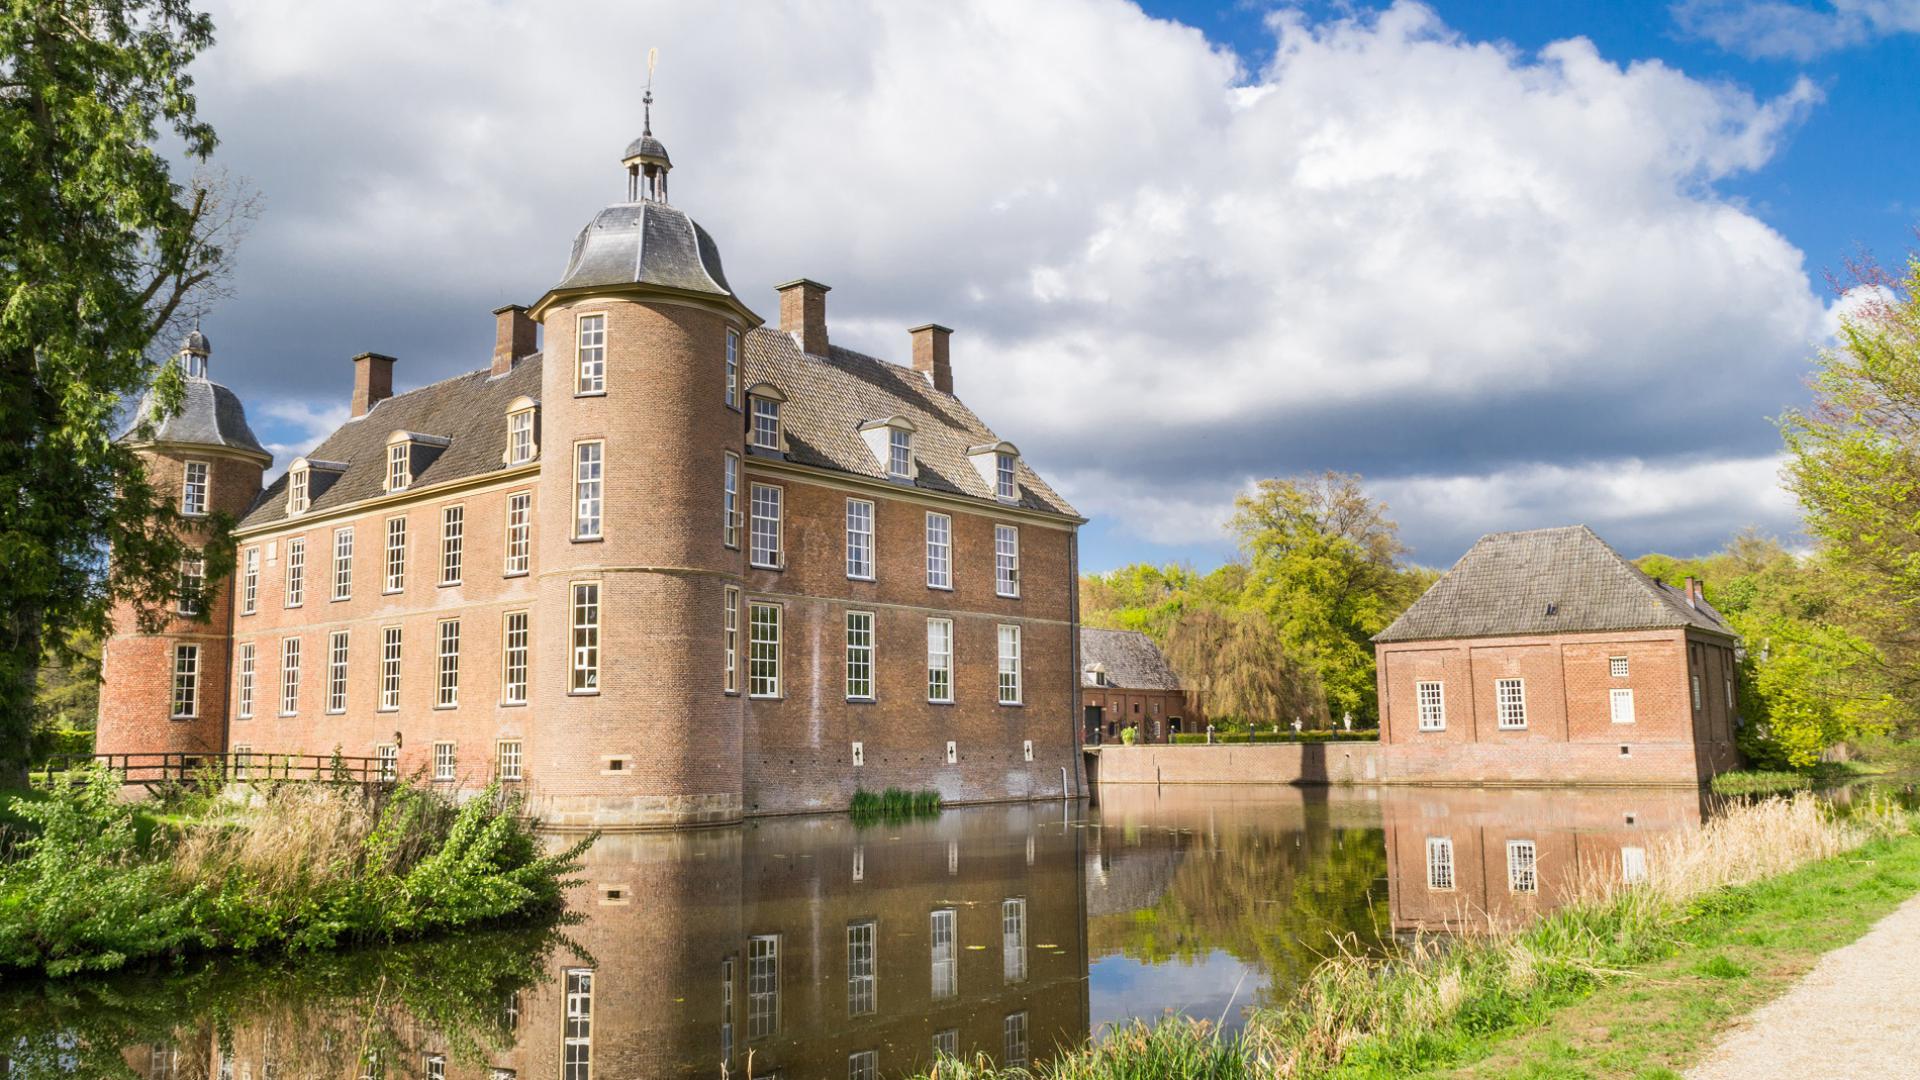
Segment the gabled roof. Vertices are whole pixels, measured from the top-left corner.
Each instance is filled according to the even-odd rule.
[[[178,412],[153,422],[153,396],[150,390],[139,401],[131,426],[121,436],[122,441],[186,444],[228,448],[252,453],[271,460],[271,454],[262,447],[247,423],[243,408],[237,396],[226,387],[203,378],[190,377],[183,380],[183,398]]]
[[[860,432],[863,423],[879,417],[904,417],[912,423],[916,469],[912,487],[996,502],[995,494],[966,455],[969,447],[1000,441],[959,399],[934,389],[921,372],[835,346],[825,356],[804,354],[789,333],[762,326],[746,336],[744,386],[770,382],[787,396],[782,409],[786,460],[885,481],[885,470]],[[1022,460],[1017,467],[1018,507],[1076,517],[1076,510]]]
[[[1732,637],[1734,633],[1724,617],[1703,601],[1691,604],[1682,592],[1651,578],[1617,553],[1585,525],[1484,535],[1459,561],[1394,622],[1372,640],[1380,643],[1498,636],[1689,627]]]
[[[1109,630],[1083,627],[1081,631],[1081,665],[1083,685],[1095,686],[1093,667],[1097,665],[1105,671],[1107,686],[1123,689],[1179,691],[1181,683],[1161,652],[1145,634],[1137,631]]]

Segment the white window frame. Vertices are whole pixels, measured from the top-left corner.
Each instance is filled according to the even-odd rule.
[[[754,448],[779,453],[782,449],[782,410],[780,401],[764,395],[751,395],[751,444]]]
[[[503,739],[496,742],[496,778],[502,782],[522,782],[524,778],[524,746],[521,739]]]
[[[1020,573],[1019,566],[1020,552],[1018,527],[1012,525],[995,524],[995,583],[996,595],[1003,598],[1020,598]]]
[[[1635,720],[1634,693],[1631,688],[1611,688],[1609,692],[1610,716],[1612,724],[1633,724]]]
[[[1620,679],[1629,678],[1630,664],[1629,656],[1609,656],[1609,673],[1611,678]]]
[[[606,355],[607,335],[606,314],[602,312],[580,314],[576,316],[576,377],[575,396],[591,396],[604,395],[606,391]]]
[[[503,576],[514,577],[528,575],[531,568],[531,536],[532,518],[531,513],[532,491],[518,491],[507,495],[506,510]]]
[[[575,581],[570,586],[570,612],[569,695],[591,695],[600,693],[602,598],[600,581]]]
[[[871,918],[847,924],[847,1012],[850,1017],[873,1015],[877,1010],[877,921]]]
[[[876,631],[875,614],[870,611],[850,611],[845,612],[845,667],[844,690],[847,701],[871,702],[875,700],[875,661]]]
[[[931,911],[929,944],[931,997],[936,1000],[946,1000],[958,996],[957,973],[957,917],[955,908],[941,908]]]
[[[731,408],[738,408],[740,384],[739,386],[741,335],[737,329],[730,327],[726,329],[725,350],[725,404]]]
[[[603,440],[585,440],[575,443],[574,462],[574,487],[573,538],[577,540],[598,540],[604,535],[605,444]]]
[[[759,699],[774,699],[782,696],[782,680],[781,661],[783,612],[780,604],[764,601],[749,601],[748,608],[748,697]]]
[[[443,740],[432,743],[432,782],[452,782],[457,780],[457,745],[452,741]]]
[[[287,512],[290,516],[305,513],[310,508],[310,468],[302,467],[289,470]]]
[[[741,520],[739,504],[741,468],[739,455],[729,451],[723,454],[723,546],[732,549],[738,549],[740,542],[740,528]]]
[[[170,718],[177,720],[193,719],[199,716],[200,682],[200,647],[197,643],[179,642],[175,646],[171,689]]]
[[[1509,840],[1506,845],[1509,891],[1515,893],[1538,893],[1537,845],[1531,840]]]
[[[750,487],[750,566],[764,569],[778,569],[782,567],[783,545],[783,503],[784,489],[778,485],[754,483]]]
[[[350,630],[341,629],[330,632],[328,640],[328,670],[327,699],[324,710],[328,714],[340,714],[345,712],[347,707],[347,680],[350,643]]]
[[[190,617],[198,616],[201,612],[206,599],[205,568],[205,556],[198,551],[182,556],[179,565],[179,593],[176,610],[179,615]]]
[[[851,580],[875,581],[875,526],[877,507],[872,500],[848,498],[845,509],[845,523],[846,577]]]
[[[439,585],[454,586],[462,584],[464,571],[464,504],[457,503],[442,507],[441,518],[441,551]]]
[[[1427,884],[1429,891],[1454,891],[1457,886],[1453,843],[1451,837],[1428,837],[1426,842],[1427,864]]]
[[[723,616],[723,692],[730,695],[739,694],[740,658],[740,623],[741,589],[727,585],[723,590],[725,609]]]
[[[1017,464],[1015,456],[1004,452],[997,452],[995,456],[996,495],[998,499],[1011,502],[1018,500]]]
[[[1634,846],[1624,846],[1620,849],[1622,866],[1622,879],[1624,884],[1636,884],[1646,881],[1648,873],[1645,847]]]
[[[457,708],[459,703],[459,684],[461,633],[461,620],[455,618],[438,620],[436,633],[437,647],[437,676],[435,709],[448,709]]]
[[[508,415],[508,438],[507,465],[521,465],[530,463],[537,458],[537,447],[534,437],[535,408],[529,407],[512,411]]]
[[[398,751],[397,745],[388,743],[375,745],[376,759],[379,779],[390,782],[397,779]]]
[[[1003,984],[1016,985],[1025,981],[1028,973],[1027,938],[1027,903],[1023,896],[1003,899],[1001,912],[1003,963]]]
[[[410,487],[412,476],[411,460],[412,456],[412,445],[410,441],[402,440],[388,444],[387,470],[385,490],[390,493],[402,491]]]
[[[353,525],[334,529],[333,542],[333,575],[331,601],[350,601],[352,594],[352,569],[355,541],[355,531]]]
[[[284,717],[297,716],[301,675],[301,639],[296,636],[282,638],[280,692],[280,715]]]
[[[1029,1063],[1029,1027],[1027,1011],[1023,1010],[1006,1015],[1003,1019],[1003,1052],[1000,1064],[1004,1069],[1024,1069]]]
[[[952,562],[952,519],[950,515],[930,511],[925,514],[926,579],[928,588],[950,591],[953,587]]]
[[[183,463],[182,492],[180,507],[181,514],[188,517],[202,517],[208,514],[210,490],[210,463],[202,460],[188,460]]]
[[[238,654],[237,716],[241,719],[251,719],[254,714],[255,689],[257,666],[257,650],[254,642],[245,642],[240,644]]]
[[[292,537],[287,540],[287,544],[284,582],[285,594],[284,606],[289,609],[302,607],[304,602],[305,558],[305,541],[303,537]]]
[[[763,934],[750,936],[747,955],[748,993],[748,1036],[750,1041],[778,1034],[780,1025],[779,971],[781,943],[779,934]]]
[[[1446,726],[1444,682],[1440,680],[1418,680],[1415,687],[1419,731],[1444,731]]]
[[[888,427],[888,457],[887,470],[890,477],[897,479],[912,479],[914,475],[914,460],[912,432],[902,427]]]
[[[530,670],[530,613],[525,610],[504,612],[502,619],[502,704],[523,705],[528,702]]]
[[[953,704],[955,697],[953,661],[954,641],[954,624],[951,618],[928,618],[927,624],[927,699],[930,703]]]
[[[383,594],[396,594],[404,591],[406,583],[406,567],[408,520],[404,514],[387,518],[385,524],[385,570],[383,584]]]
[[[258,608],[259,580],[261,554],[258,545],[246,549],[243,555],[243,581],[241,615],[254,615]]]
[[[1516,677],[1495,679],[1497,727],[1501,730],[1525,730],[1527,725],[1524,678]]]
[[[997,672],[998,704],[1004,706],[1023,705],[1023,684],[1022,629],[1019,625],[1002,624],[997,627]]]
[[[396,712],[400,706],[403,671],[404,635],[403,627],[398,625],[382,627],[381,650],[381,680],[377,712]]]

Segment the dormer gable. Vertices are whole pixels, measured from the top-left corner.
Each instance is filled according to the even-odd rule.
[[[747,441],[750,451],[763,455],[784,456],[784,432],[783,413],[787,395],[772,383],[760,382],[749,388],[747,395],[749,404]]]
[[[451,443],[450,438],[403,430],[394,430],[387,439],[383,488],[388,494],[410,488],[414,482]]]
[[[507,408],[507,437],[502,459],[509,466],[528,464],[539,458],[539,402],[532,397],[521,395],[510,402]]]
[[[860,425],[860,433],[872,452],[881,470],[889,479],[911,482],[917,474],[917,462],[914,444],[917,428],[909,418],[902,414],[865,422]]]
[[[1013,503],[1020,502],[1020,487],[1018,478],[1019,450],[1011,443],[1001,439],[995,442],[970,446],[967,451],[967,456],[989,491],[999,501]]]
[[[300,457],[289,464],[286,511],[290,516],[305,513],[348,468],[348,463]]]

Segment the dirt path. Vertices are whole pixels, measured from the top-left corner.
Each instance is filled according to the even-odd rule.
[[[1776,1077],[1799,1080],[1920,1077],[1920,896],[1904,903],[1856,941],[1824,955],[1804,978],[1784,995],[1754,1012],[1687,1075],[1688,1080],[1763,1080]]]

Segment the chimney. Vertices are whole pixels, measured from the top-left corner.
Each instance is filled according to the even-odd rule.
[[[1690,607],[1697,607],[1698,603],[1704,599],[1703,582],[1689,576],[1684,579],[1684,594]]]
[[[949,341],[952,329],[938,324],[931,323],[911,328],[913,367],[930,378],[933,387],[943,393],[953,394],[953,385]]]
[[[490,373],[495,377],[510,372],[519,361],[532,354],[536,348],[536,324],[528,315],[524,305],[508,305],[494,310],[497,321],[496,337]]]
[[[825,310],[825,295],[829,290],[829,286],[804,278],[799,278],[778,286],[780,297],[780,325],[782,330],[794,337],[804,353],[812,355],[825,355],[828,351],[828,340]]]
[[[392,396],[392,373],[395,357],[368,352],[354,356],[355,376],[353,396],[351,406],[351,416],[357,418],[365,415],[380,401]]]

